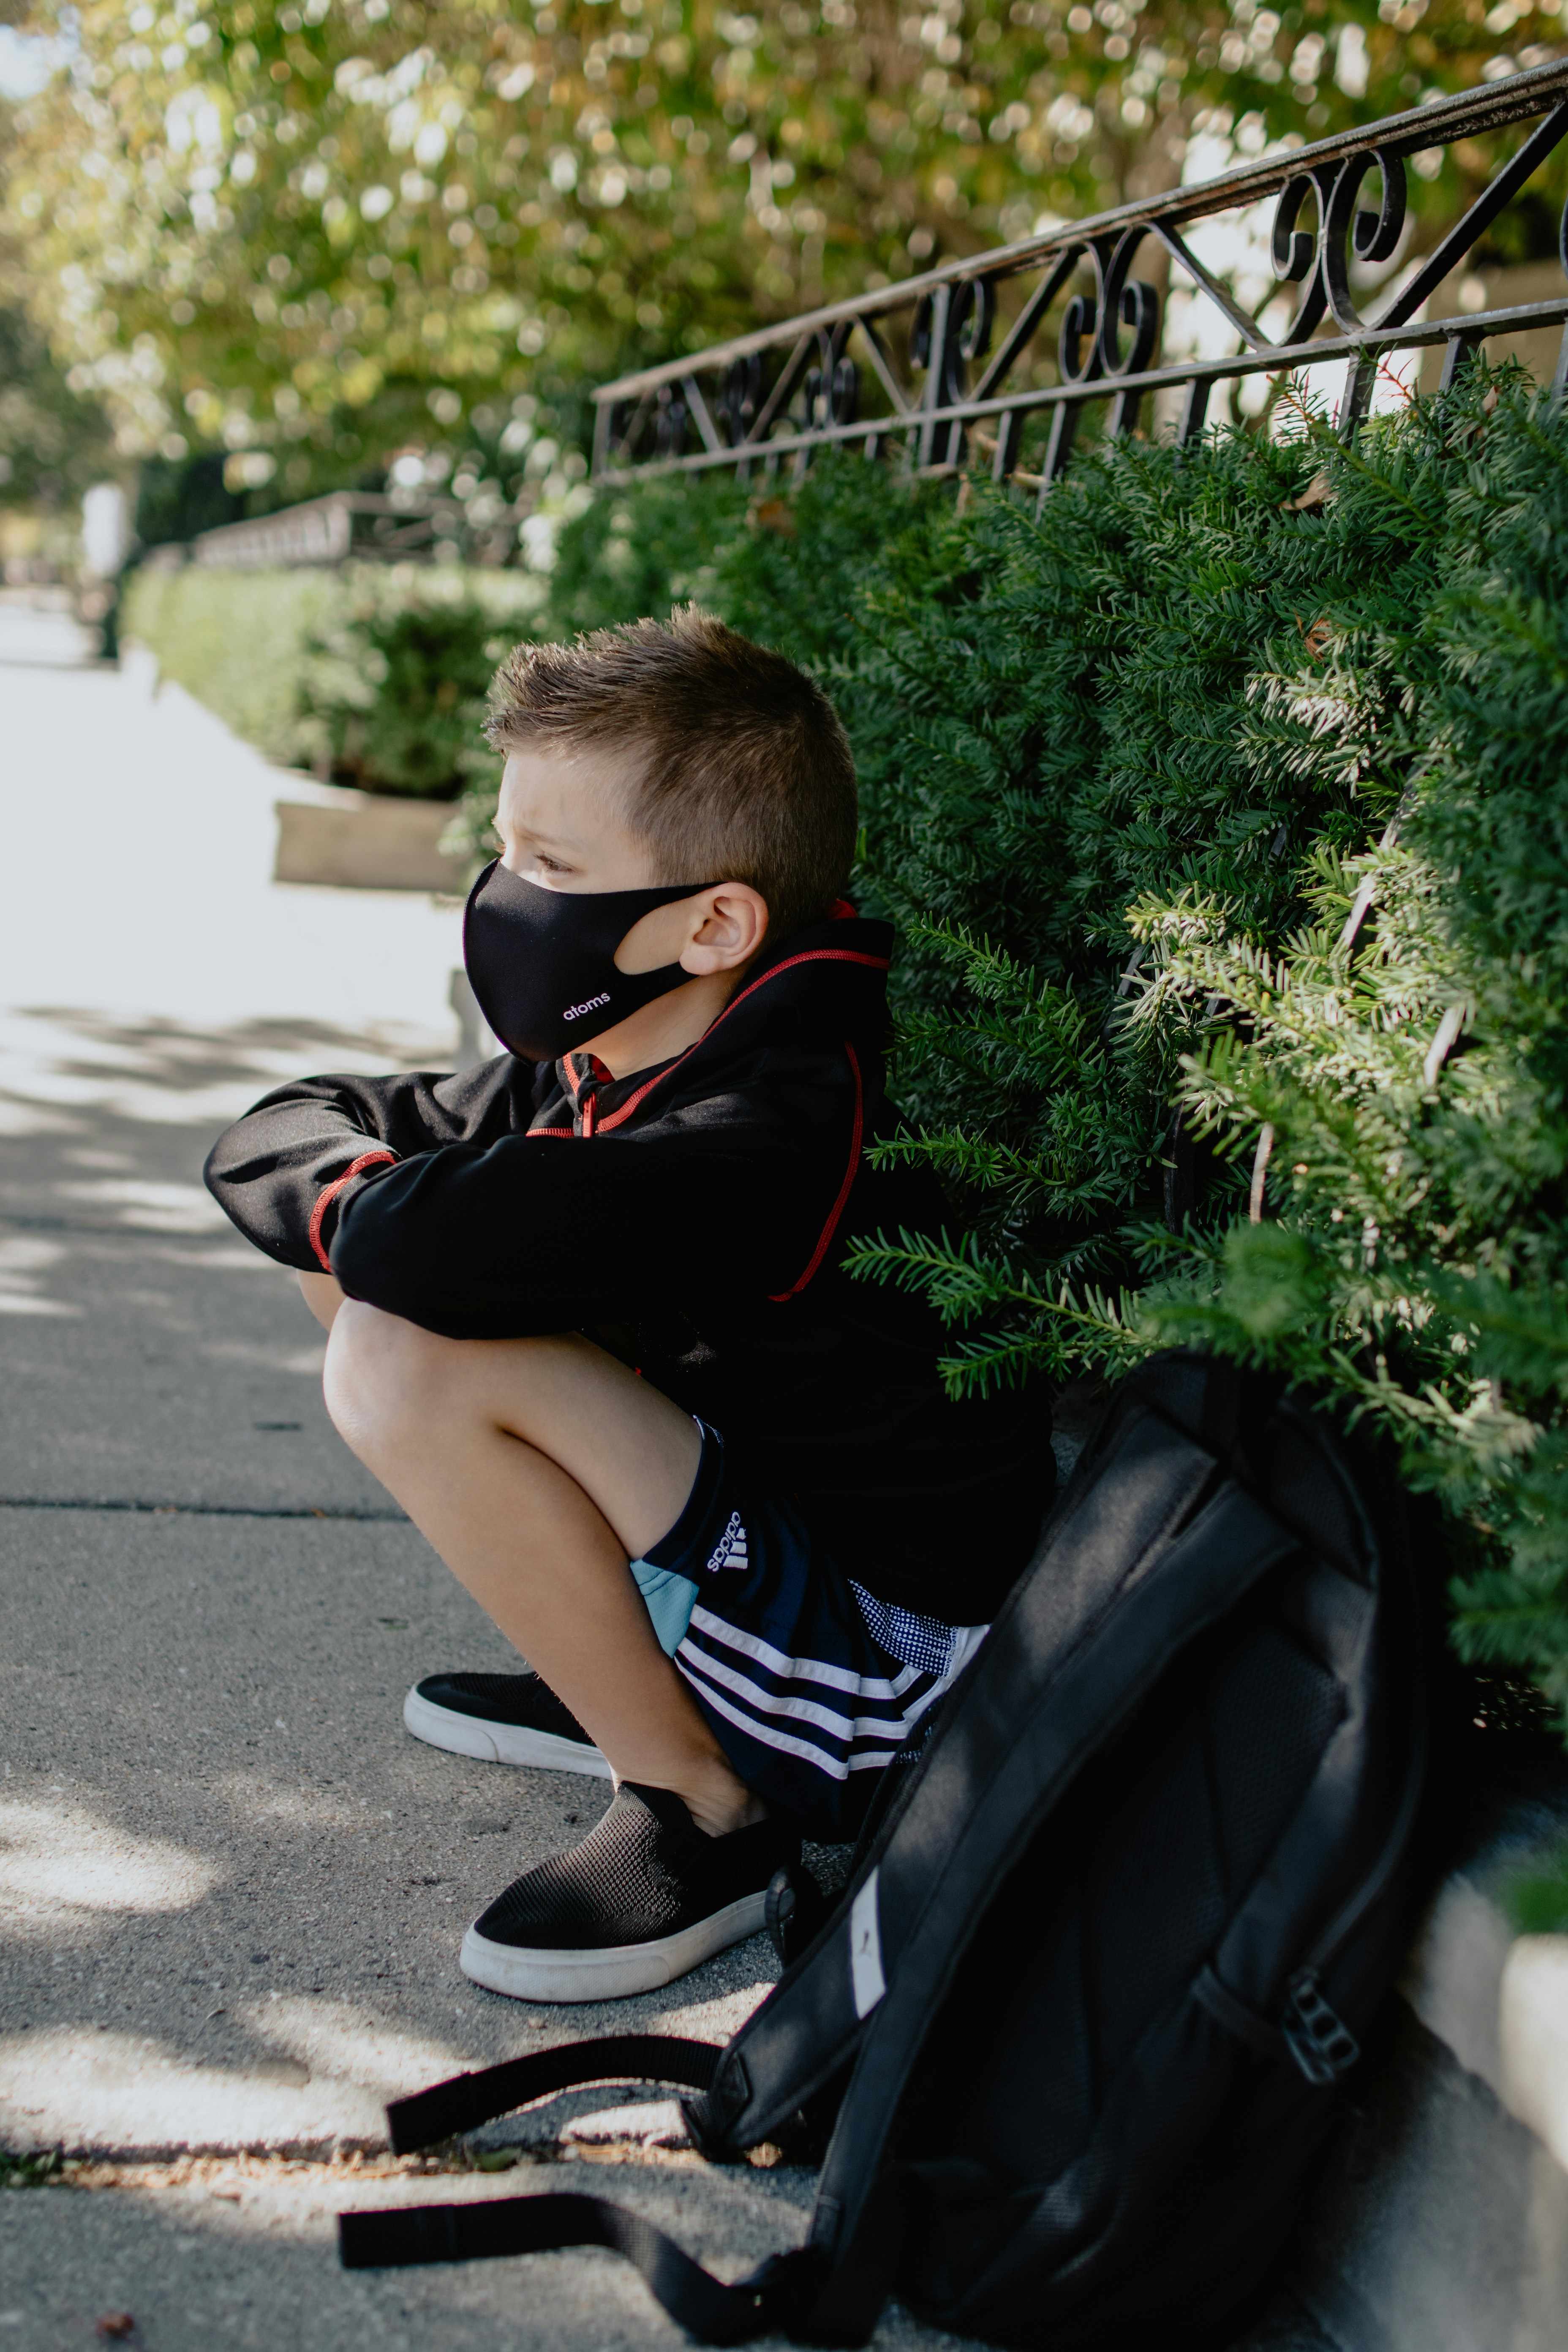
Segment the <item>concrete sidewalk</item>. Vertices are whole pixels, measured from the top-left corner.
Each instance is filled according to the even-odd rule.
[[[409,1740],[398,1715],[407,1683],[437,1666],[509,1669],[514,1654],[334,1436],[319,1398],[320,1336],[291,1285],[226,1229],[199,1183],[214,1131],[280,1077],[324,1068],[450,1061],[457,910],[377,894],[279,889],[268,881],[276,775],[187,698],[111,672],[5,665],[0,634],[0,710],[8,747],[0,802],[0,2150],[63,2150],[78,2161],[53,2185],[5,2194],[0,2226],[0,2344],[68,2352],[114,2337],[160,2352],[238,2347],[643,2347],[683,2342],[627,2266],[601,2252],[391,2273],[343,2273],[332,2241],[339,2207],[572,2186],[609,2189],[731,2277],[804,2233],[812,2181],[791,2168],[710,2169],[683,2146],[668,2101],[628,2113],[616,2094],[584,2095],[491,2138],[536,2137],[516,2169],[438,2172],[381,2156],[384,2099],[455,2071],[592,2032],[657,2030],[721,2039],[763,1996],[775,1971],[762,1938],[721,1957],[667,1993],[598,2010],[527,2009],[469,1986],[456,1967],[461,1928],[513,1875],[579,1837],[605,1802],[600,1783],[466,1763]],[[882,2348],[951,2342],[892,2313],[875,2338]],[[1272,2352],[1321,2340],[1282,2321]]]

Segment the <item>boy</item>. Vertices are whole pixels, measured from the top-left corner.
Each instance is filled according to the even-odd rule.
[[[1035,1392],[953,1404],[941,1389],[939,1322],[923,1302],[841,1273],[842,1245],[855,1234],[940,1231],[944,1204],[924,1172],[870,1169],[864,1150],[879,1127],[889,932],[841,900],[858,835],[854,764],[827,699],[793,666],[692,609],[563,646],[520,647],[499,676],[489,734],[506,761],[496,825],[503,853],[474,886],[464,954],[479,1004],[510,1053],[458,1076],[325,1077],[278,1089],[219,1139],[206,1181],[241,1232],[299,1275],[329,1339],[324,1392],[335,1425],[531,1664],[525,1676],[433,1675],[408,1695],[409,1728],[458,1752],[614,1774],[611,1807],[581,1844],[525,1872],[468,1931],[460,1965],[479,1984],[530,2000],[600,1999],[659,1986],[760,1927],[772,1874],[798,1860],[800,1836],[852,1837],[880,1771],[960,1671],[1031,1549],[1053,1476],[1047,1410]]]

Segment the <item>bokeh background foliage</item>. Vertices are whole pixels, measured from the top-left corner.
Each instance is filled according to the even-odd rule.
[[[142,566],[128,583],[121,614],[124,633],[155,654],[161,676],[184,687],[279,765],[313,768],[321,777],[397,794],[446,799],[494,769],[479,732],[489,680],[505,650],[535,623],[544,598],[544,583],[533,572],[445,565],[350,563],[336,568],[254,572]]]
[[[1301,0],[1279,9],[1228,0],[763,0],[745,12],[707,0],[479,0],[432,9],[403,0],[8,0],[31,33],[58,35],[58,71],[31,99],[0,106],[0,280],[42,330],[75,398],[99,404],[123,457],[218,452],[236,494],[268,504],[372,475],[413,443],[495,506],[516,492],[536,444],[542,478],[584,430],[583,392],[591,380],[1063,218],[1213,172],[1279,139],[1300,141],[1555,55],[1563,27],[1554,10],[1500,0]],[[1422,243],[1454,215],[1496,160],[1484,142],[1464,142],[1413,184]],[[1500,236],[1523,251],[1552,249],[1545,200],[1516,209]]]

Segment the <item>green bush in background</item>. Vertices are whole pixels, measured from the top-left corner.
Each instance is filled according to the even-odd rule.
[[[931,1249],[891,1234],[860,1239],[858,1270],[925,1291],[956,1328],[948,1376],[959,1393],[1041,1364],[1056,1374],[1121,1366],[1159,1345],[1193,1340],[1310,1389],[1384,1429],[1413,1486],[1436,1493],[1447,1514],[1455,1638],[1472,1660],[1528,1674],[1568,1723],[1568,420],[1516,378],[1478,375],[1452,397],[1370,426],[1349,450],[1318,427],[1292,446],[1222,437],[1196,455],[1108,448],[1049,501],[1041,525],[982,516],[1006,554],[968,614],[910,615],[860,661],[902,682],[904,709],[883,702],[904,760],[889,763],[870,872],[910,935],[899,1089],[911,1124],[890,1150],[931,1158],[981,1220],[981,1239]],[[1206,1192],[1175,1225],[1159,1216],[1171,1092],[1218,1155]],[[1352,942],[1344,934],[1358,901],[1372,911]]]
[[[487,686],[500,657],[540,612],[546,583],[536,573],[490,569],[359,563],[335,568],[248,572],[188,565],[175,572],[144,566],[126,583],[121,630],[156,654],[162,675],[183,686],[272,760],[379,792],[448,799],[480,768],[494,769],[479,733]]]
[[[858,610],[870,583],[924,577],[934,590],[936,549],[951,535],[952,495],[944,487],[911,481],[858,457],[829,456],[790,489],[769,478],[745,485],[722,473],[658,478],[602,496],[563,528],[531,634],[558,641],[694,602],[818,673],[833,686],[848,724],[855,694],[854,654],[859,633]],[[489,828],[496,790],[493,766],[479,775],[447,841],[479,862],[494,853]]]
[[[237,734],[282,765],[310,766],[324,759],[328,738],[321,722],[304,716],[300,708],[300,684],[307,644],[342,605],[346,587],[342,573],[307,569],[268,573],[221,572],[190,565],[175,572],[148,565],[136,570],[123,586],[120,614],[120,637],[142,643],[156,655],[162,677],[178,684],[218,715]]]

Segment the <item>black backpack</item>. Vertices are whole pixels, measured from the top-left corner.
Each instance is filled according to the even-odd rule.
[[[691,2137],[720,2162],[766,2141],[826,2149],[809,2242],[735,2287],[714,2279],[652,2226],[598,2198],[557,2194],[340,2217],[342,2260],[352,2267],[452,2260],[584,2243],[613,2245],[637,2262],[664,2307],[704,2342],[736,2344],[780,2328],[804,2344],[864,2345],[889,2293],[936,2326],[1003,2346],[1078,2352],[1212,2345],[1259,2292],[1291,2228],[1426,1893],[1426,1630],[1398,1486],[1278,1386],[1190,1354],[1157,1357],[1121,1386],[1048,1521],[1038,1549],[919,1755],[890,1772],[841,1899],[728,2048],[638,2035],[552,2049],[442,2084],[388,2108],[394,2148],[410,2151],[574,2084],[637,2079],[685,2085]],[[813,1889],[773,1885],[783,1947],[800,1941]]]

